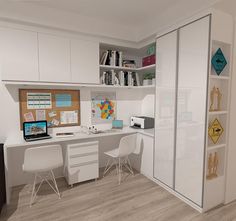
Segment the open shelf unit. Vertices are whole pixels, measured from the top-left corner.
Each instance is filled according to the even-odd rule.
[[[216,40],[211,40],[211,60],[218,48],[221,49],[227,61],[227,64],[219,76],[214,69],[212,63],[210,68],[208,88],[209,88],[208,111],[208,124],[210,128],[212,122],[216,119],[218,120],[223,129],[223,133],[219,138],[217,142],[214,143],[210,137],[207,130],[207,139],[205,175],[205,188],[204,205],[204,209],[207,210],[212,208],[224,202],[225,182],[226,159],[228,144],[228,134],[229,112],[229,96],[230,92],[231,70],[231,61],[232,53],[231,44]],[[216,176],[209,178],[209,156],[214,157],[216,153],[218,163],[215,163],[217,166]],[[217,99],[219,93],[217,93],[213,96],[213,92],[214,87],[220,91],[220,100]],[[214,105],[211,105],[213,100]],[[220,105],[218,106],[218,102]]]
[[[99,49],[100,57],[100,81],[103,86],[104,84],[104,75],[107,73],[113,73],[111,78],[116,78],[116,84],[113,79],[109,84],[105,82],[109,87],[112,86],[119,87],[119,84],[123,86],[120,87],[139,87],[144,89],[146,88],[150,88],[154,87],[155,77],[155,72],[156,66],[155,64],[151,64],[147,66],[142,67],[142,58],[149,56],[147,51],[150,46],[154,46],[155,48],[155,43],[153,42],[144,47],[139,49],[123,47],[115,45],[100,44],[100,51]],[[121,52],[122,58],[115,66],[113,61],[111,66],[103,63],[101,63],[101,59],[108,50],[111,51]],[[120,76],[121,73],[124,72],[126,77],[130,75],[132,80],[124,83],[129,86],[124,86]],[[124,60],[131,60],[135,63],[133,67],[126,67],[124,64]],[[154,80],[150,80],[149,83],[143,83],[146,78],[151,78]],[[115,56],[120,56],[119,54]]]
[[[156,66],[157,65],[153,64],[151,65],[138,68],[134,68],[124,67],[116,66],[104,65],[100,65],[100,69],[105,70],[112,70],[112,69],[116,70],[131,71],[136,71],[138,72],[150,70],[151,72],[151,70],[155,70]]]

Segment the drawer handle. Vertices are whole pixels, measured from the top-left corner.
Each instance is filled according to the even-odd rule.
[[[83,166],[94,164],[98,164],[98,160],[94,160],[96,161],[93,161],[82,163],[71,165],[70,168],[74,168],[78,167]]]
[[[72,159],[73,158],[77,158],[87,156],[94,155],[98,155],[98,154],[97,150],[96,152],[92,152],[88,153],[80,154],[71,155],[70,158]]]
[[[98,142],[96,141],[97,142],[83,143],[74,145],[72,144],[73,145],[68,145],[69,148],[72,149],[84,147],[91,146],[96,146],[94,145],[98,146]]]

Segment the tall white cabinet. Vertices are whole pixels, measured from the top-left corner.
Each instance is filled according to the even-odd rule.
[[[230,75],[231,45],[229,41],[225,41],[230,34],[233,27],[229,27],[223,36],[221,32],[221,26],[231,25],[230,19],[221,14],[217,17],[218,13],[213,13],[174,30],[157,38],[156,46],[157,50],[156,85],[156,96],[154,164],[154,177],[161,183],[168,188],[173,190],[176,195],[203,211],[210,209],[225,202],[225,179],[227,155],[229,95],[230,87],[229,81]],[[217,75],[211,64],[211,60],[215,53],[220,47],[228,63],[221,74]],[[215,119],[219,121],[224,130],[217,143],[212,142],[208,131]],[[212,111],[210,109],[211,92],[214,87],[218,87],[222,95],[221,100],[221,109]],[[216,167],[216,172],[211,176],[209,176],[209,166],[211,168],[210,155],[216,156],[213,163]]]
[[[178,65],[177,75],[178,79],[177,105],[176,126],[176,137],[175,172],[175,190],[188,198],[200,206],[202,206],[203,178],[204,176],[204,157],[206,134],[206,117],[208,70],[210,22],[210,17],[208,16],[179,29]]]
[[[201,207],[203,204],[203,199],[202,195],[203,191],[204,167],[204,157],[206,133],[206,117],[207,93],[208,71],[210,17],[208,16],[180,28],[157,39],[157,69],[156,98],[156,114],[155,137],[156,138],[154,168],[154,177]]]
[[[155,111],[156,109],[155,120],[155,136],[156,142],[154,156],[154,177],[156,178],[168,186],[172,188],[174,187],[174,160],[175,132],[176,99],[177,67],[177,43],[178,31],[176,30],[161,37],[157,41],[157,57],[156,84],[156,104]]]

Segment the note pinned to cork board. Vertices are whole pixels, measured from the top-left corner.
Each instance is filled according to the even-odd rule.
[[[48,127],[55,127],[76,126],[80,126],[80,91],[78,90],[42,89],[19,89],[19,96],[20,114],[21,130],[24,122],[28,121],[41,120],[47,120],[48,124]]]

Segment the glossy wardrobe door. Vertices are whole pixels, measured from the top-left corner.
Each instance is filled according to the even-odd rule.
[[[155,122],[155,138],[154,161],[154,177],[165,184],[172,188],[174,183],[173,176],[174,178],[174,155],[175,133],[175,124],[176,90],[176,80],[177,58],[177,31],[174,31],[157,39],[156,45],[157,51],[156,87]]]
[[[208,68],[209,44],[210,17],[206,17],[195,22],[183,27],[179,31],[179,57],[178,80],[177,113],[176,148],[175,182],[175,190],[194,202],[202,207],[203,176],[204,166],[204,159],[206,132],[206,116],[207,94]]]

